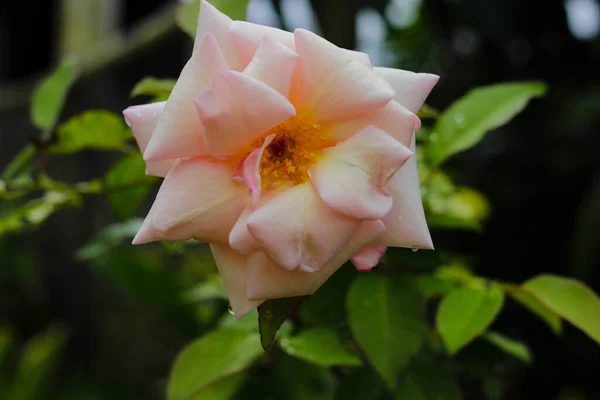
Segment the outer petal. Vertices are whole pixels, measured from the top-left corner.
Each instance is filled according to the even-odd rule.
[[[183,240],[194,238],[198,240],[212,243],[228,245],[228,238],[232,227],[249,200],[246,187],[232,180],[232,166],[226,162],[200,157],[179,160],[166,177],[158,193],[157,197],[149,214],[150,224],[154,237],[147,234],[143,235],[145,242],[156,240]],[[141,238],[138,243],[142,242]]]
[[[282,95],[262,82],[238,72],[228,71],[218,74],[213,78],[212,87],[201,94],[194,101],[205,130],[205,141],[206,151],[211,155],[224,158],[250,151],[252,142],[270,129],[295,115],[295,110],[291,103]]]
[[[365,272],[369,271],[377,265],[385,253],[388,247],[382,246],[372,246],[370,247],[366,247],[361,250],[357,253],[352,256],[351,260],[354,265],[358,271]]]
[[[393,199],[393,207],[383,220],[387,229],[385,233],[375,241],[375,244],[396,247],[413,247],[421,249],[433,249],[433,245],[426,221],[422,203],[416,157],[412,157],[391,179],[386,187]],[[415,138],[412,139],[411,150],[415,150]]]
[[[228,70],[228,65],[214,36],[209,33],[204,36],[199,48],[185,66],[169,98],[144,155],[145,160],[152,161],[196,156],[204,154],[203,131],[201,122],[193,102],[194,97],[210,86],[210,81],[216,73]]]
[[[321,269],[339,252],[360,226],[360,221],[346,217],[329,208],[317,195],[309,183],[304,183],[284,191],[259,208],[248,218],[247,225],[248,231],[257,241],[267,256],[278,265],[288,270],[299,268],[304,271],[316,271]]]
[[[274,28],[243,21],[234,21],[230,27],[231,40],[238,54],[243,65],[248,65],[255,54],[264,35],[270,36],[290,49],[294,50],[294,36],[289,32]]]
[[[387,105],[359,118],[343,123],[331,125],[325,128],[324,134],[335,142],[343,141],[351,137],[368,126],[372,125],[382,130],[390,135],[407,147],[409,146],[415,131],[420,125],[420,121],[417,116],[408,110],[395,100],[391,100]]]
[[[240,319],[251,311],[258,307],[263,301],[251,301],[247,299],[246,290],[246,283],[248,256],[241,254],[226,246],[211,244],[210,246],[214,257],[232,309],[236,317]]]
[[[194,47],[194,53],[203,54],[199,44],[203,41],[206,35],[210,33],[214,35],[230,67],[240,71],[243,67],[236,51],[233,45],[229,31],[232,21],[228,16],[222,13],[205,0],[201,0],[200,12],[199,15]]]
[[[252,60],[244,70],[243,73],[256,79],[268,85],[280,93],[287,98],[289,94],[292,76],[296,66],[298,55],[292,50],[276,40],[270,34],[265,34]]]
[[[382,219],[392,208],[392,198],[384,188],[390,178],[407,160],[413,153],[406,147],[384,132],[373,126],[369,126],[359,133],[346,141],[338,143],[335,147],[325,149],[323,158],[309,170],[309,175],[314,186],[319,195],[328,206],[352,218],[361,219]]]
[[[439,79],[439,76],[425,73],[418,73],[397,69],[376,67],[374,70],[388,81],[394,89],[396,93],[394,99],[413,113],[417,113],[423,104],[425,100]]]
[[[313,293],[354,254],[385,230],[384,224],[380,221],[364,221],[358,230],[340,252],[321,270],[311,273],[304,272],[299,270],[289,271],[279,268],[274,264],[262,253],[256,253],[250,257],[247,274],[247,293],[248,299],[255,300],[308,295]]]
[[[160,102],[136,106],[132,106],[123,111],[124,117],[127,124],[131,129],[138,145],[142,153],[144,152],[155,128],[159,117],[164,107],[166,102]],[[158,162],[146,162],[146,174],[155,176],[165,177],[168,172],[174,164],[176,160],[167,160]]]
[[[296,51],[300,57],[294,78],[291,96],[292,101],[303,113],[312,113],[311,117],[317,122],[323,123],[346,120],[353,118],[357,112],[361,114],[386,104],[394,95],[393,88],[375,74],[368,59],[360,56],[361,53],[343,50],[315,34],[302,29],[297,29],[294,33]]]

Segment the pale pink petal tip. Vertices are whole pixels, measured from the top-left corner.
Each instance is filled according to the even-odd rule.
[[[148,243],[157,240],[158,236],[156,231],[153,227],[151,223],[151,217],[149,214],[144,221],[141,227],[132,241],[132,245],[139,245]]]
[[[416,131],[420,129],[421,127],[421,122],[420,118],[416,115],[413,115],[414,125],[414,130]]]
[[[351,261],[358,271],[363,272],[367,272],[374,268],[379,262],[387,250],[387,246],[374,246],[370,247],[366,247],[361,250],[352,257]]]

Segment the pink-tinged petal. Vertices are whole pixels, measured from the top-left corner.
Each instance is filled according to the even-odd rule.
[[[379,262],[385,253],[388,247],[382,246],[371,246],[369,247],[365,247],[357,253],[352,256],[351,261],[358,271],[363,272],[367,272],[374,268]]]
[[[314,191],[310,183],[304,183],[283,191],[261,206],[257,208],[247,221],[247,228],[251,235],[255,238],[266,255],[275,263],[285,269],[292,270],[298,268],[304,271],[316,271],[321,269],[340,251],[360,226],[360,221],[341,215],[327,206]]]
[[[280,93],[287,98],[289,94],[292,77],[297,63],[298,55],[292,50],[276,40],[270,34],[265,34],[252,60],[244,70],[243,73],[256,79],[266,84]]]
[[[253,206],[256,206],[262,190],[262,182],[259,170],[260,165],[264,151],[270,144],[276,135],[272,134],[266,137],[261,147],[254,150],[243,160],[243,169],[242,173],[244,178],[244,181],[250,192]]]
[[[210,86],[211,79],[216,73],[228,70],[229,68],[214,36],[209,32],[203,39],[199,49],[186,64],[161,114],[156,128],[145,152],[144,157],[146,161],[158,161],[169,159],[198,156],[205,153],[202,124],[193,102],[194,97]]]
[[[247,228],[247,223],[248,219],[252,214],[255,208],[249,205],[243,211],[231,230],[229,237],[229,245],[236,251],[243,254],[250,254],[260,250],[260,245],[249,232]]]
[[[216,263],[228,297],[230,305],[237,319],[241,318],[259,306],[264,301],[252,301],[247,299],[246,290],[246,283],[248,256],[241,254],[226,246],[211,244],[210,247]]]
[[[212,5],[205,0],[201,0],[200,12],[199,15],[194,47],[194,53],[202,54],[201,46],[199,45],[209,33],[214,35],[231,69],[240,70],[244,68],[233,45],[229,31],[232,21],[228,16],[222,13]]]
[[[249,300],[260,300],[296,296],[311,295],[353,255],[379,235],[385,230],[385,225],[380,221],[364,221],[356,232],[340,252],[321,270],[311,273],[298,270],[290,271],[280,268],[273,263],[262,253],[254,253],[249,259],[247,275],[247,295]]]
[[[375,72],[382,76],[394,88],[395,92],[394,99],[404,106],[410,111],[414,113],[418,112],[429,94],[439,79],[439,76],[426,73],[416,73],[404,70],[387,68],[375,67]]]
[[[413,154],[409,149],[381,130],[373,126],[369,126],[359,133],[346,141],[324,150],[323,157],[308,171],[311,181],[322,200],[331,208],[352,218],[361,219],[381,219],[389,212],[392,207],[393,198],[386,192],[385,186],[394,173],[396,173]]]
[[[148,243],[154,241],[158,240],[159,235],[155,228],[153,227],[152,222],[152,208],[146,217],[143,222],[141,227],[134,238],[132,242],[133,245],[139,245]]]
[[[159,119],[159,116],[164,108],[166,102],[154,103],[136,106],[132,106],[123,111],[124,117],[127,124],[132,130],[135,139],[142,153],[144,152],[146,148]],[[146,174],[164,178],[175,162],[177,160],[167,160],[156,162],[146,162]]]
[[[155,240],[186,240],[192,238],[205,242],[228,245],[229,241],[229,234],[234,224],[249,201],[249,197],[245,186],[235,182],[232,178],[233,167],[226,162],[208,158],[199,157],[179,160],[165,178],[150,212],[152,227],[156,234]]]
[[[227,71],[216,75],[213,79],[211,87],[195,98],[194,103],[203,123],[205,145],[207,153],[213,156],[223,158],[236,155],[241,155],[250,151],[252,142],[272,128],[295,115],[295,110],[291,103],[282,95],[267,85],[255,79],[235,71]]]
[[[243,65],[248,65],[251,61],[258,49],[262,39],[266,35],[273,37],[276,41],[281,43],[292,50],[295,48],[293,35],[289,32],[274,28],[243,21],[234,21],[229,28],[232,42]]]
[[[415,131],[420,125],[420,121],[417,116],[408,110],[395,100],[391,100],[387,105],[356,119],[344,123],[334,124],[326,127],[323,134],[333,141],[338,142],[346,140],[361,131],[368,126],[372,125],[380,129],[393,137],[405,146],[409,146]]]
[[[343,110],[348,109],[347,114],[352,114],[357,108],[356,102],[363,102],[368,105],[375,104],[382,107],[394,94],[393,89],[373,72],[369,59],[361,53],[344,50],[313,33],[302,29],[297,29],[294,33],[296,51],[300,57],[296,69],[292,86],[291,99],[298,109],[308,113],[313,112],[317,115],[316,122],[328,122],[327,118],[336,119],[341,118],[345,120],[349,119],[353,116],[344,114]],[[334,107],[324,113],[316,107]],[[329,100],[343,101],[341,105],[329,104]],[[352,98],[361,91],[366,92],[361,94],[358,99]],[[336,114],[332,118],[326,115],[332,112]],[[357,110],[362,113],[369,110]],[[345,91],[346,97],[341,93]]]
[[[386,246],[425,249],[433,249],[433,244],[424,213],[421,196],[416,157],[411,157],[399,171],[391,179],[385,187],[393,198],[393,207],[383,220],[387,229],[385,233],[376,240],[376,244]],[[415,147],[414,137],[410,149],[414,151]]]

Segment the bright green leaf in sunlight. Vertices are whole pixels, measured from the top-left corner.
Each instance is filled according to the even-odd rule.
[[[8,400],[37,400],[47,390],[46,386],[50,384],[50,380],[58,366],[67,336],[66,331],[61,327],[55,326],[48,329],[37,336],[29,340],[24,346],[14,382],[12,390],[8,396]]]
[[[187,400],[210,399],[228,399],[231,395],[231,384],[236,382],[230,381],[230,385],[216,385],[216,384],[239,374],[253,363],[263,352],[261,348],[259,335],[242,329],[223,328],[209,333],[188,345],[178,356],[172,369],[168,384],[167,395],[168,400]],[[215,389],[221,389],[220,393]],[[211,396],[206,395],[209,391]],[[227,392],[225,397],[223,391]]]
[[[135,152],[121,159],[111,167],[105,176],[106,194],[110,204],[115,212],[123,219],[129,218],[134,216],[138,208],[152,190],[152,183],[156,182],[155,178],[145,175],[146,166],[141,153]]]
[[[449,354],[454,354],[486,330],[493,321],[501,309],[504,301],[504,292],[494,285],[489,287],[479,288],[461,288],[453,290],[443,298],[439,306],[436,319],[436,326]]]
[[[132,97],[143,95],[148,96],[152,96],[154,102],[158,102],[166,100],[169,96],[176,82],[174,79],[160,79],[152,77],[146,77],[135,85],[131,93]]]
[[[523,284],[523,288],[537,299],[553,312],[571,323],[580,329],[597,342],[600,342],[600,299],[597,294],[581,282],[576,280],[552,275],[540,275],[529,280]]]
[[[119,246],[125,242],[130,242],[139,230],[143,222],[142,218],[135,218],[123,222],[110,225],[106,227],[86,244],[77,251],[75,255],[76,259],[80,261],[85,261],[94,260],[106,254],[113,249]]]
[[[277,332],[288,317],[295,313],[306,298],[306,296],[301,297],[293,297],[267,300],[258,307],[259,319],[259,329],[262,347],[267,350],[275,339]]]
[[[343,345],[334,330],[326,328],[316,328],[303,331],[294,336],[281,339],[279,343],[282,349],[290,355],[323,367],[338,366],[357,366],[361,365],[361,361],[359,357]]]
[[[508,295],[514,300],[519,303],[524,307],[537,316],[550,327],[553,332],[558,335],[562,330],[562,322],[559,316],[555,314],[539,300],[521,287],[511,287],[507,291]]]
[[[74,60],[65,60],[49,76],[42,81],[33,94],[30,112],[32,121],[34,125],[43,131],[43,139],[48,139],[52,130],[57,122],[65,103],[68,92],[71,87],[77,78],[78,73]]]
[[[398,400],[462,400],[462,395],[458,386],[451,372],[437,365],[429,364],[413,363],[401,376],[398,381],[397,388],[394,392],[394,398]]]
[[[532,98],[544,95],[546,91],[545,85],[539,82],[516,83],[498,84],[475,89],[451,105],[439,118],[432,131],[427,149],[429,161],[434,165],[438,165],[451,156],[467,149],[478,143],[486,133],[505,124],[523,109]]]
[[[194,38],[196,31],[198,18],[200,7],[200,0],[191,0],[180,5],[177,11],[176,17],[177,23],[180,28]],[[249,0],[210,0],[210,3],[222,12],[234,20],[245,20]]]
[[[483,336],[484,339],[493,344],[506,353],[528,364],[531,362],[532,358],[531,353],[528,347],[525,343],[507,337],[499,333],[489,331],[491,332],[486,332]]]
[[[50,152],[58,154],[66,154],[88,149],[101,150],[121,150],[127,141],[131,139],[132,135],[121,116],[106,110],[91,110],[78,115],[70,119],[58,127],[57,136],[57,143],[49,147]]]
[[[407,279],[400,277],[388,277],[375,274],[358,275],[348,292],[346,302],[349,321],[352,332],[370,362],[381,376],[390,389],[395,389],[397,376],[409,362],[412,356],[418,352],[424,339],[427,326],[425,314],[425,300],[419,291]]]

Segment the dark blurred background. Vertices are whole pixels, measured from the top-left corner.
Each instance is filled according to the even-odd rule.
[[[548,96],[534,101],[512,123],[490,134],[473,149],[449,161],[449,168],[458,183],[481,190],[489,198],[494,210],[482,233],[433,232],[435,244],[454,248],[470,256],[478,274],[519,283],[542,271],[577,277],[600,291],[600,142],[600,1],[590,0],[250,0],[249,20],[290,29],[304,27],[316,30],[336,44],[368,52],[376,64],[439,74],[442,78],[427,102],[441,110],[475,86],[518,80],[542,80],[550,86]],[[12,326],[20,338],[27,338],[57,320],[68,326],[69,340],[54,391],[69,383],[69,393],[60,392],[58,399],[159,399],[154,383],[165,377],[179,347],[194,336],[183,314],[175,322],[138,297],[126,295],[107,275],[73,258],[73,253],[116,216],[102,200],[92,200],[82,208],[56,213],[36,234],[8,236],[0,240],[0,322]],[[175,1],[160,0],[39,0],[35,1],[3,1],[0,5],[0,168],[37,133],[29,121],[28,100],[36,81],[66,53],[84,54],[83,74],[69,97],[62,120],[89,108],[105,108],[118,112],[130,104],[129,91],[143,76],[176,77],[191,51],[191,40],[173,24]],[[600,348],[589,339],[569,326],[558,340],[541,322],[509,303],[497,323],[499,329],[531,345],[536,362],[512,377],[505,399],[600,399]],[[65,159],[58,165],[48,165],[65,180],[74,181],[100,176],[116,158],[106,154],[91,153]]]

